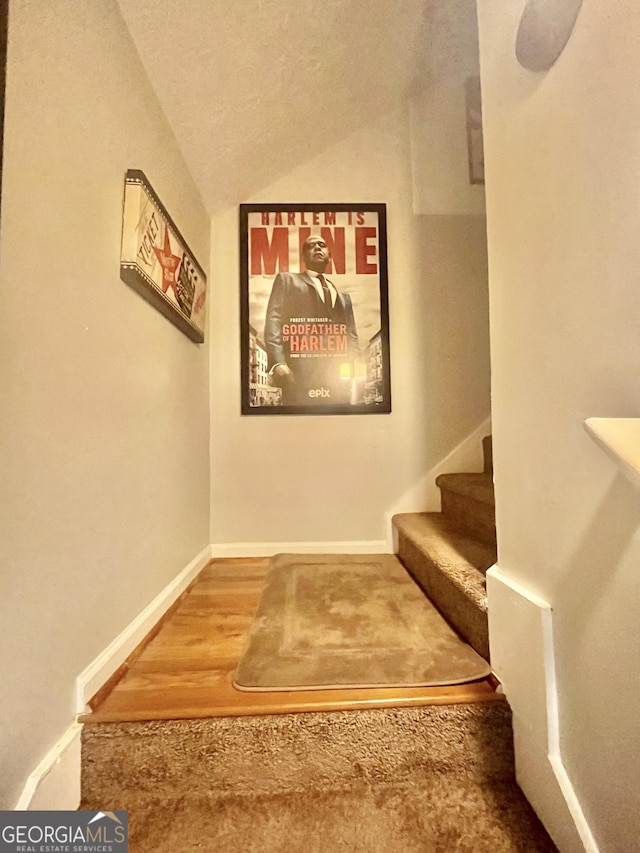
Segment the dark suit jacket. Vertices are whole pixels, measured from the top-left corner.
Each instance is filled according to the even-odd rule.
[[[331,323],[346,323],[349,342],[349,350],[351,355],[358,353],[358,340],[350,294],[338,291],[336,303],[330,310],[320,298],[314,286],[312,277],[305,273],[278,273],[274,281],[267,309],[264,334],[267,353],[269,371],[275,364],[290,364],[287,358],[287,349],[282,339],[282,326],[295,318],[316,318],[327,317]]]

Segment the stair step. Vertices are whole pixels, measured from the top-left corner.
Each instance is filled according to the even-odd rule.
[[[496,560],[495,548],[472,537],[449,517],[441,513],[406,513],[393,516],[393,524],[398,534],[398,556],[431,600],[463,638],[485,659],[489,661],[488,625],[485,578],[484,573]]]
[[[496,542],[495,521],[495,499],[492,475],[485,473],[453,473],[440,475],[436,480],[436,485],[441,489],[442,503],[442,512],[460,527],[466,529],[487,544],[495,546]]]
[[[408,783],[423,786],[432,775],[484,784],[514,781],[511,711],[503,698],[497,694],[494,701],[470,704],[302,713],[245,717],[99,724],[84,727],[82,738],[82,808],[119,808],[134,811],[141,799],[149,796],[170,798],[180,794],[220,796],[266,796],[296,792],[347,791],[358,785]]]
[[[495,508],[494,488],[492,476],[486,473],[449,473],[439,475],[436,479],[436,484],[439,488],[448,490],[461,496],[468,497],[482,504]]]
[[[483,703],[302,713],[261,716],[99,724],[84,727],[82,738],[82,810],[126,809],[130,814],[130,847],[138,853],[190,853],[197,849],[269,853],[320,853],[335,849],[376,853],[382,849],[417,850],[463,849],[476,850],[557,852],[515,781],[511,711],[503,696],[496,694],[493,701]]]
[[[130,809],[130,850],[139,853],[188,853],[214,851],[229,853],[324,853],[331,851],[421,853],[425,851],[490,851],[494,853],[559,853],[515,783],[455,783],[445,775],[435,777],[418,786],[408,783],[357,785],[344,791],[302,792],[254,796],[222,797],[210,793],[169,797],[147,796],[134,811]]]

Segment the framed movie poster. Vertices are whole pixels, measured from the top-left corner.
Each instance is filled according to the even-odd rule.
[[[242,413],[249,415],[308,414],[318,415],[390,413],[391,409],[386,231],[386,209],[384,204],[248,204],[240,206],[241,328]]]
[[[127,170],[125,177],[125,184],[120,269],[120,277],[195,343],[204,343],[207,283],[205,274],[164,206],[143,172],[139,170]]]

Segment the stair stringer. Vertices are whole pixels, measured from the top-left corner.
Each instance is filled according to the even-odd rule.
[[[501,683],[512,711],[517,782],[556,844],[563,853],[598,853],[598,848],[562,760],[560,744],[553,636],[553,611],[551,605],[514,580],[496,564],[487,571],[487,586],[490,648],[492,668]]]

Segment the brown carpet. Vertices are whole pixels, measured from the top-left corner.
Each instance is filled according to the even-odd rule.
[[[425,790],[416,786],[364,786],[349,790],[317,793],[298,793],[253,797],[184,796],[167,801],[150,799],[143,810],[133,808],[129,815],[131,853],[286,853],[425,853],[558,853],[524,799],[508,785],[486,787],[467,785],[463,789],[442,777]]]
[[[346,853],[452,853],[551,853],[556,850],[514,781],[510,710],[504,701],[467,705],[302,714],[84,726],[82,757],[82,809],[129,809],[130,853],[218,853],[321,853],[339,851]]]
[[[431,686],[463,683],[485,677],[491,672],[488,664],[456,634],[411,578],[398,559],[392,555],[277,555],[273,560],[247,646],[236,672],[234,684],[238,689],[264,691],[318,688]]]
[[[472,534],[460,528],[455,521],[441,513],[406,513],[393,516],[393,523],[397,533],[399,558],[429,598],[441,610],[459,633],[484,659],[489,660],[488,624],[485,571],[496,561],[496,549],[474,539]]]

